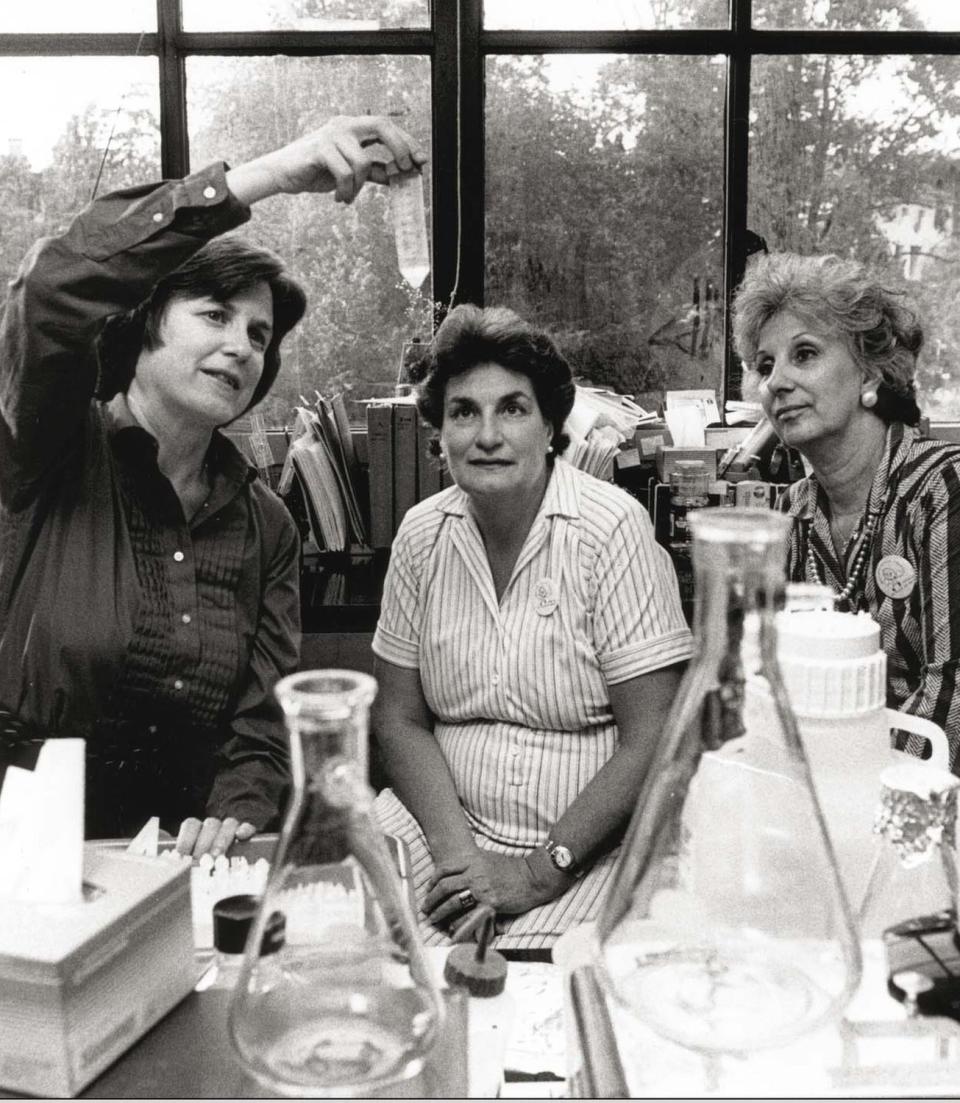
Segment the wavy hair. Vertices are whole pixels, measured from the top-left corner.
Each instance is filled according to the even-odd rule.
[[[158,281],[148,297],[132,310],[110,317],[102,328],[96,345],[100,368],[96,397],[105,400],[130,386],[141,350],[154,350],[162,345],[160,330],[165,309],[174,297],[198,298],[208,296],[219,302],[224,302],[262,282],[267,283],[271,292],[274,316],[271,338],[264,354],[263,370],[247,410],[257,405],[267,394],[275,381],[281,365],[280,346],[283,339],[300,320],[306,310],[306,296],[300,284],[288,274],[281,258],[272,251],[249,243],[238,237],[226,236],[213,239],[202,247],[177,269]]]
[[[570,366],[548,334],[524,320],[512,310],[504,307],[481,308],[471,304],[461,304],[449,312],[434,335],[417,393],[417,405],[421,416],[437,431],[442,428],[446,387],[450,380],[482,364],[493,363],[529,378],[541,415],[553,428],[551,460],[566,449],[570,440],[563,427],[574,403],[575,389]],[[438,451],[437,441],[432,441],[434,453]]]
[[[917,311],[905,301],[907,293],[884,284],[876,273],[862,263],[833,256],[803,256],[791,253],[772,253],[752,261],[733,301],[733,336],[735,349],[748,370],[752,370],[761,329],[777,312],[790,311],[809,322],[824,326],[845,339],[854,359],[866,376],[877,383],[878,402],[872,410],[886,422],[896,421],[915,426],[920,418],[915,382],[917,358],[923,344],[923,334]]]

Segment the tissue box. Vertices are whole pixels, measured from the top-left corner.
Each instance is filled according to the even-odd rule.
[[[192,990],[196,981],[191,918],[189,866],[87,847],[84,856],[84,900],[67,904],[39,904],[0,900],[0,1087],[45,1096],[73,1096],[81,1090]]]

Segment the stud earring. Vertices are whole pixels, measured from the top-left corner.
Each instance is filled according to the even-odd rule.
[[[878,398],[877,390],[873,388],[865,389],[861,396],[861,402],[864,407],[871,410],[877,404]]]

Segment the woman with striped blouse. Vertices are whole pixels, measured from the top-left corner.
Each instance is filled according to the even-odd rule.
[[[559,458],[568,440],[562,429],[575,395],[569,367],[548,336],[505,309],[457,306],[436,333],[418,402],[421,415],[439,431],[439,446],[456,484],[409,510],[394,541],[374,647],[379,688],[373,723],[391,785],[376,803],[383,827],[406,840],[426,939],[433,943],[473,936],[478,902],[491,904],[498,915],[498,946],[509,948],[548,947],[566,928],[593,917],[679,678],[679,666],[693,650],[669,556],[655,542],[647,512],[625,492],[579,471]]]
[[[835,590],[837,608],[868,611],[879,623],[887,661],[889,706],[927,718],[945,729],[956,770],[960,733],[960,695],[957,684],[960,655],[960,448],[921,437],[914,379],[923,333],[916,315],[902,297],[856,261],[776,253],[759,259],[749,270],[735,300],[735,338],[738,352],[756,380],[764,410],[783,442],[801,451],[813,473],[790,487],[781,506],[795,518],[789,565],[789,578],[826,583]],[[911,736],[904,748],[920,754],[923,741]]]

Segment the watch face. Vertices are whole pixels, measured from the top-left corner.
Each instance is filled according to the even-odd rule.
[[[573,863],[573,857],[571,852],[567,847],[560,845],[555,845],[551,851],[551,857],[554,863],[559,869],[564,870],[569,869]]]

